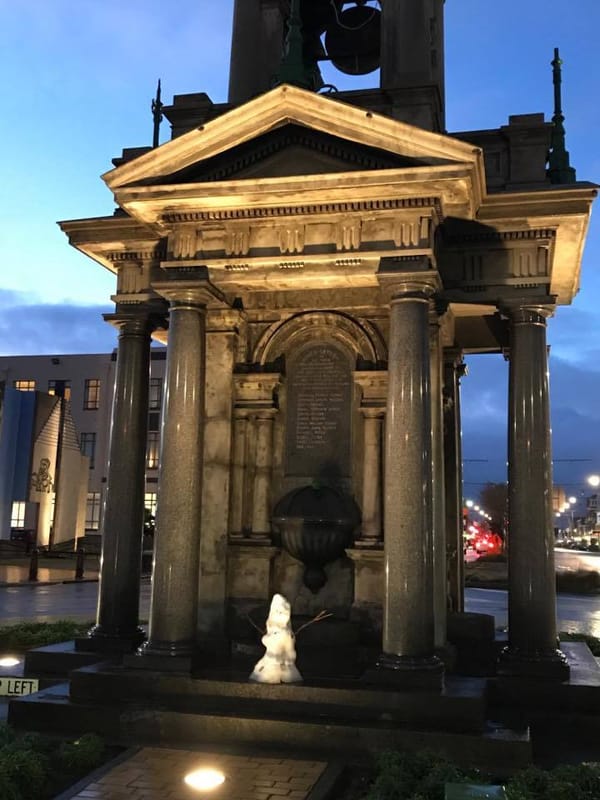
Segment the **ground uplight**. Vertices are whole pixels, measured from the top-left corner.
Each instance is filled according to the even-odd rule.
[[[184,782],[190,787],[198,791],[207,792],[214,790],[223,784],[225,780],[225,775],[220,771],[213,768],[201,768],[185,775]]]
[[[0,667],[11,668],[16,666],[21,662],[18,658],[10,656],[0,658]]]

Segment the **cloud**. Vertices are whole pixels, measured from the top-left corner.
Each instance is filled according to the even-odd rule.
[[[556,317],[551,320],[548,327],[548,339],[551,346],[551,353],[555,361],[569,362],[585,366],[585,371],[594,370],[600,370],[600,344],[597,334],[597,316],[596,311],[571,307],[557,309]]]
[[[550,357],[550,398],[555,484],[585,488],[585,475],[600,471],[600,373],[590,370],[588,364],[573,363],[563,358]],[[464,475],[466,493],[475,494],[482,483],[504,480],[506,475],[508,424],[508,365],[500,355],[471,356],[467,360],[470,372],[461,381]],[[571,332],[574,340],[585,330],[586,314],[577,314],[577,324]],[[571,335],[566,331],[565,339]]]
[[[110,352],[117,345],[116,330],[102,320],[102,314],[114,310],[109,306],[84,306],[69,304],[29,304],[24,302],[27,296],[23,293],[0,289],[0,303],[4,311],[0,319],[0,351],[2,355],[21,355],[95,353]]]

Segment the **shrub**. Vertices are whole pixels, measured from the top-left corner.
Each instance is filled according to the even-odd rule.
[[[43,790],[47,781],[48,763],[47,758],[32,750],[21,748],[17,740],[11,744],[6,745],[0,749],[0,773],[4,778],[7,785],[9,798],[11,791],[20,800],[39,800],[43,795]]]
[[[66,771],[71,774],[75,774],[86,773],[98,765],[101,761],[104,755],[105,746],[103,740],[95,734],[85,734],[78,739],[72,742],[63,742],[59,751],[60,762]]]
[[[78,636],[84,635],[91,626],[92,622],[86,623],[77,622],[70,620],[60,620],[52,623],[24,623],[0,627],[0,649],[6,651],[10,650],[20,652],[31,648],[44,646],[70,640]]]
[[[415,753],[401,752],[384,752],[377,759],[377,775],[365,800],[443,800],[445,782],[462,783],[473,781],[475,773],[466,774],[443,756],[426,750]]]
[[[597,800],[600,796],[600,765],[586,763],[575,766],[561,766],[554,769],[549,772],[533,767],[516,774],[507,785],[506,790],[508,800]]]
[[[11,727],[3,723],[0,727],[0,800],[47,800],[98,766],[104,760],[105,750],[103,741],[95,734],[87,734],[74,741],[65,741],[33,733],[18,736]]]
[[[556,577],[556,583],[557,591],[566,593],[581,594],[595,594],[600,592],[600,573],[589,570],[578,570],[576,571],[565,571],[557,572]]]

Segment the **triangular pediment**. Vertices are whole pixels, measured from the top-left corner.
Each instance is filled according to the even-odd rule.
[[[384,151],[293,123],[288,123],[212,157],[197,162],[176,172],[157,178],[151,178],[148,182],[154,185],[196,183],[257,178],[269,178],[381,169],[400,169],[427,165],[427,161]]]
[[[333,172],[456,164],[477,165],[483,176],[481,152],[469,144],[415,127],[336,100],[291,86],[283,85],[105,174],[103,178],[114,192],[126,187],[222,181],[258,177],[274,177]]]

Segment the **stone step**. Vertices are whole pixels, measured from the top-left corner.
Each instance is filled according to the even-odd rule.
[[[481,733],[466,733],[417,730],[388,721],[344,721],[269,715],[234,713],[196,713],[137,704],[125,706],[115,702],[74,702],[70,699],[68,684],[61,684],[48,690],[11,702],[9,710],[9,723],[19,729],[46,731],[75,735],[85,732],[95,732],[121,745],[153,744],[193,747],[248,745],[258,749],[277,749],[285,752],[318,751],[324,757],[342,757],[364,763],[371,760],[374,754],[386,749],[431,749],[445,753],[460,764],[492,771],[496,774],[507,775],[527,765],[531,759],[531,744],[528,729],[516,731],[490,725]]]
[[[27,651],[25,655],[24,674],[29,677],[37,677],[66,679],[71,671],[78,668],[106,660],[106,656],[96,653],[80,651],[75,648],[75,642],[69,641],[36,648]]]
[[[567,657],[571,671],[569,681],[562,683],[524,678],[500,677],[489,680],[490,691],[489,696],[492,706],[505,709],[509,714],[512,708],[517,714],[526,715],[530,719],[532,712],[559,714],[577,714],[583,717],[596,717],[600,712],[600,667],[585,642],[561,642],[561,649]]]
[[[441,693],[433,693],[372,688],[357,680],[323,680],[294,685],[249,683],[247,674],[220,678],[135,670],[121,665],[95,664],[71,672],[71,699],[77,703],[98,702],[107,697],[118,703],[146,703],[176,710],[187,710],[193,712],[238,713],[269,715],[286,715],[292,718],[325,718],[330,719],[388,721],[418,729],[475,732],[484,730],[486,714],[486,682],[481,679],[448,678],[445,688]]]

